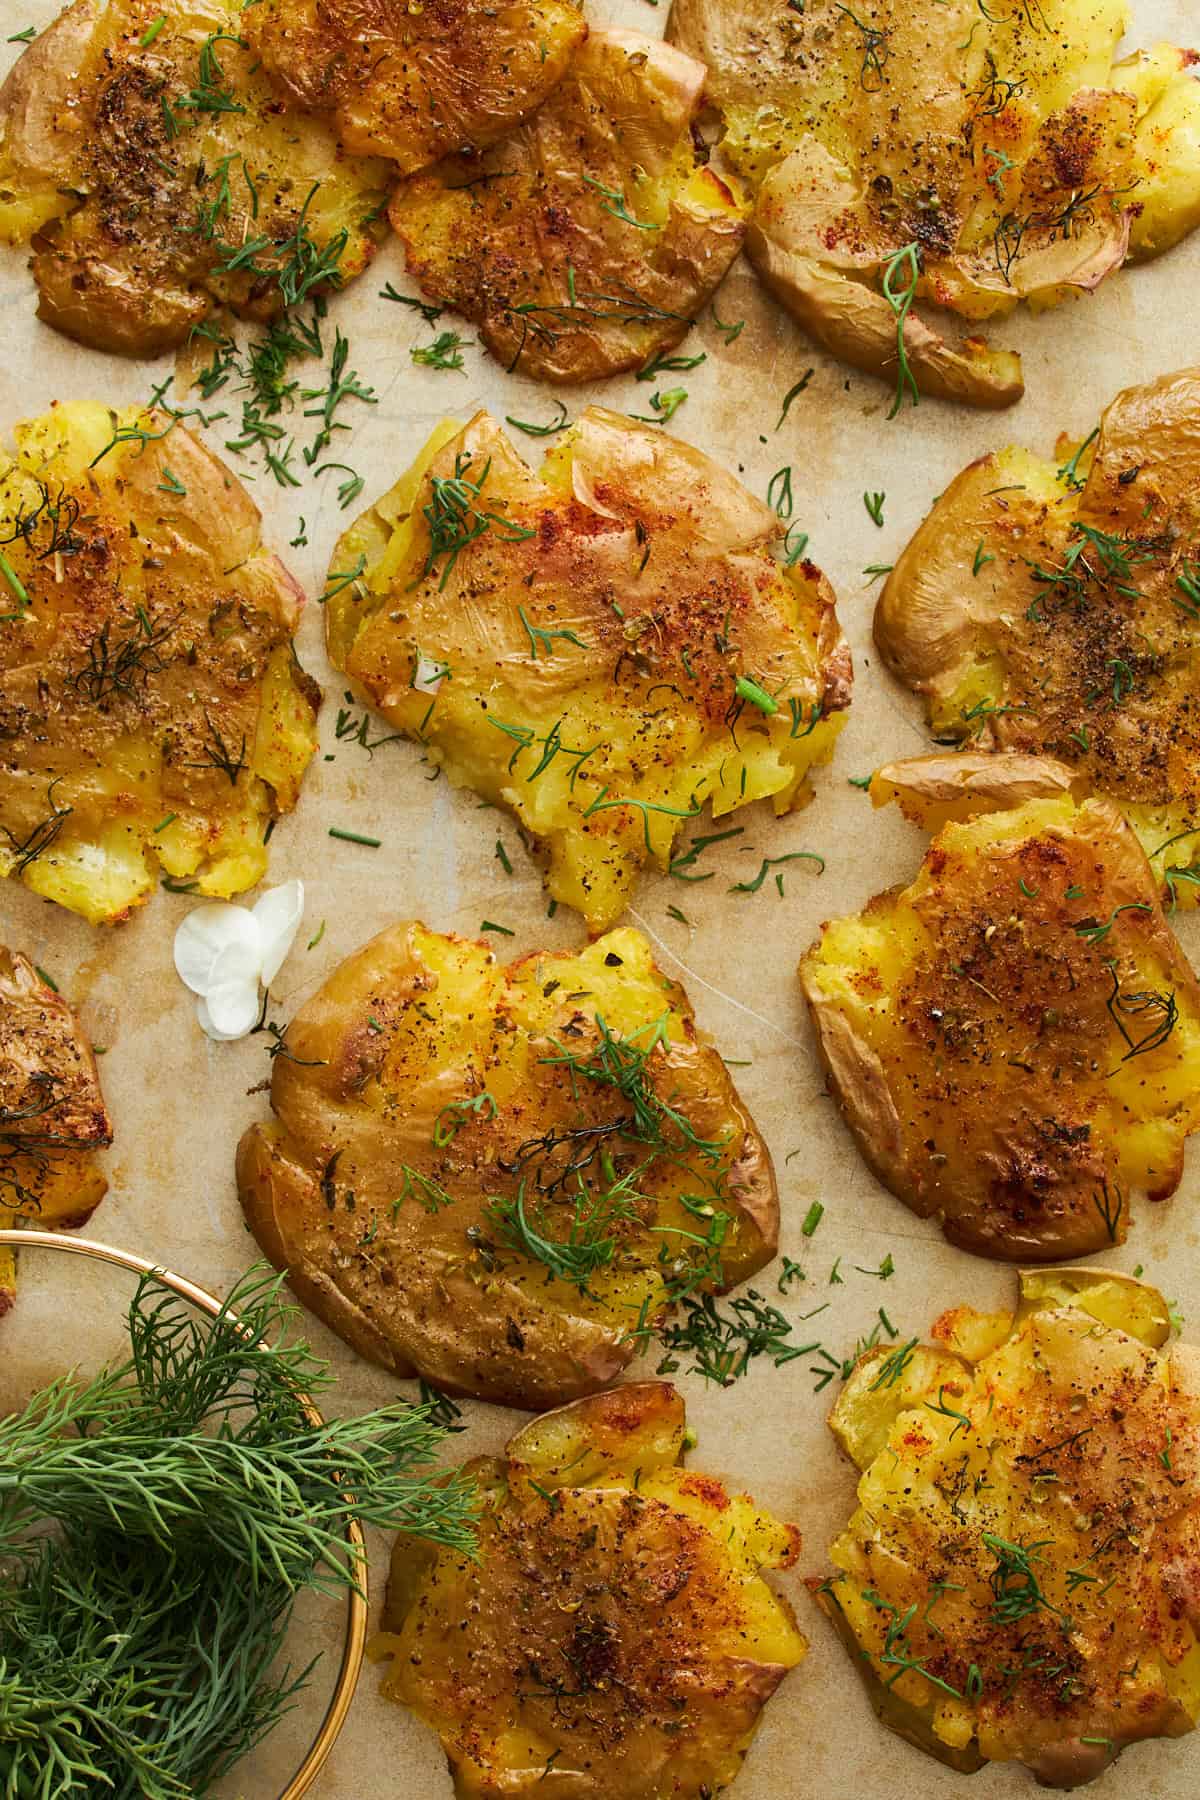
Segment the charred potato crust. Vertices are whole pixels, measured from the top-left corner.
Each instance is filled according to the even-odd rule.
[[[687,996],[660,974],[640,933],[617,931],[578,954],[539,954],[497,969],[487,946],[408,925],[395,925],[342,965],[293,1021],[272,1078],[273,1121],[247,1131],[238,1152],[238,1188],[251,1229],[303,1301],[364,1355],[404,1376],[419,1374],[440,1389],[536,1410],[600,1388],[614,1379],[636,1351],[635,1326],[660,1318],[676,1291],[721,1291],[763,1266],[776,1252],[779,1207],[770,1157],[715,1051],[699,1044]]]
[[[159,871],[206,894],[225,898],[255,884],[267,869],[265,833],[272,819],[292,808],[313,749],[319,691],[294,661],[291,640],[304,596],[277,558],[262,547],[259,512],[232,473],[184,429],[160,413],[79,401],[14,427],[15,455],[0,454],[0,605],[0,872],[96,923],[121,920],[152,891]]]
[[[373,218],[386,192],[386,164],[345,160],[324,123],[289,113],[240,35],[244,16],[237,0],[76,0],[23,53],[0,90],[0,241],[32,245],[39,317],[65,334],[101,350],[151,357],[183,343],[218,303],[263,320],[289,303],[344,283],[362,270],[374,254]]]
[[[432,1550],[403,1536],[395,1545],[379,1654],[393,1658],[383,1691],[410,1706],[439,1733],[450,1762],[457,1796],[572,1796],[576,1800],[702,1800],[734,1780],[767,1700],[807,1648],[788,1605],[762,1580],[763,1569],[790,1567],[799,1552],[800,1536],[712,1478],[679,1467],[684,1445],[684,1402],[668,1383],[645,1383],[594,1396],[533,1422],[511,1439],[504,1456],[470,1465],[483,1493],[478,1560]]]
[[[769,554],[782,529],[774,513],[707,457],[662,433],[601,409],[588,408],[535,477],[488,415],[439,428],[412,469],[346,533],[334,554],[325,613],[331,660],[366,688],[389,722],[419,740],[455,782],[509,808],[547,853],[549,893],[583,913],[593,933],[619,917],[644,862],[666,866],[678,834],[709,800],[715,816],[768,796],[779,815],[809,799],[809,770],[829,757],[850,697],[851,666],[827,581],[810,562],[784,567]],[[762,703],[745,700],[746,679]]]
[[[39,1225],[81,1225],[103,1197],[107,1184],[89,1153],[112,1143],[112,1128],[102,1095],[94,1052],[69,1004],[49,985],[24,955],[0,947],[0,1205],[5,1215],[34,1218]],[[6,1310],[12,1284],[0,1275],[0,1312]]]
[[[919,256],[915,296],[973,321],[1007,313],[1024,299],[1039,309],[1092,290],[1130,255],[1143,259],[1171,246],[1200,222],[1200,86],[1194,78],[1195,53],[1162,44],[1114,65],[1115,49],[1128,21],[1125,0],[1057,0],[995,8],[964,0],[927,5],[881,0],[857,9],[829,0],[788,7],[766,0],[674,0],[667,36],[709,66],[708,98],[724,117],[722,155],[757,193],[746,248],[765,284],[832,355],[897,382],[899,296],[908,289],[913,266],[892,261],[913,247]],[[920,391],[990,408],[1012,404],[1024,391],[1019,358],[972,338],[954,347],[913,311],[903,325],[906,358]]]
[[[487,0],[433,0],[417,7],[397,0],[259,0],[243,14],[242,32],[294,105],[331,114],[340,144],[353,153],[388,157],[403,175],[413,174],[451,152],[479,150],[496,141],[539,107],[562,77],[588,29],[579,11],[562,0],[515,0],[497,8]]]
[[[657,353],[678,344],[742,247],[744,224],[741,206],[727,183],[699,159],[691,132],[704,81],[703,65],[654,39],[623,31],[593,31],[549,99],[521,129],[478,157],[453,159],[397,188],[389,215],[424,291],[475,321],[487,346],[506,366],[546,380],[575,383],[639,367]]]
[[[1190,1732],[1200,1714],[1200,1361],[1194,1347],[1168,1343],[1168,1306],[1154,1289],[1102,1270],[1066,1269],[1021,1276],[1022,1302],[1013,1319],[957,1309],[936,1322],[932,1344],[872,1350],[859,1362],[829,1418],[834,1435],[862,1472],[856,1512],[830,1550],[836,1573],[816,1590],[822,1607],[837,1624],[885,1724],[941,1761],[966,1772],[989,1760],[1022,1762],[1047,1786],[1070,1789],[1095,1777],[1132,1741]]]
[[[937,1216],[948,1239],[965,1248],[997,1258],[1051,1260],[1124,1241],[1135,1196],[1166,1198],[1180,1182],[1185,1137],[1200,1123],[1200,1094],[1194,1076],[1200,1045],[1200,988],[1163,915],[1155,882],[1137,840],[1111,802],[1060,795],[943,826],[912,885],[877,896],[862,913],[831,922],[801,963],[800,976],[833,1092],[870,1167],[919,1217]]]
[[[1081,787],[1106,795],[1121,805],[1174,900],[1190,906],[1200,888],[1200,543],[1200,369],[1191,369],[1118,395],[1085,445],[1061,444],[1058,463],[1012,448],[986,456],[958,475],[900,556],[876,607],[875,640],[892,673],[926,700],[931,729],[940,741],[960,739],[980,749],[1053,757],[1072,770]]]

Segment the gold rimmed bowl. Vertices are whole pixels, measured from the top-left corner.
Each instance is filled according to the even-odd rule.
[[[0,1360],[0,1411],[22,1407],[35,1392],[74,1368],[85,1379],[128,1357],[127,1315],[139,1278],[150,1273],[199,1314],[216,1319],[224,1303],[201,1286],[138,1255],[87,1238],[32,1229],[0,1231],[0,1245],[20,1252],[17,1306],[0,1326],[4,1353]],[[307,1591],[298,1598],[282,1659],[298,1671],[318,1659],[307,1686],[270,1735],[209,1790],[214,1800],[278,1794],[281,1800],[298,1800],[310,1791],[343,1726],[362,1665],[368,1612],[362,1595],[349,1589],[335,1598]],[[347,1522],[346,1545],[355,1556],[363,1554],[363,1534],[356,1519]],[[309,1395],[298,1396],[310,1421],[319,1426],[323,1419]]]

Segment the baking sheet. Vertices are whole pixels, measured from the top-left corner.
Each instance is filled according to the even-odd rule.
[[[829,1305],[803,1332],[844,1355],[884,1308],[901,1334],[923,1333],[941,1308],[963,1301],[998,1308],[1014,1293],[1013,1273],[953,1250],[873,1180],[825,1094],[793,972],[822,919],[857,908],[876,890],[911,877],[926,840],[891,808],[878,815],[847,779],[928,744],[915,706],[876,666],[866,565],[892,562],[934,497],[969,459],[1015,440],[1049,452],[1060,429],[1082,438],[1116,390],[1197,360],[1200,235],[1155,265],[1118,275],[1088,302],[998,324],[992,339],[1023,352],[1028,397],[1011,413],[986,416],[929,401],[888,425],[889,391],[817,352],[739,261],[718,296],[720,319],[748,323],[729,346],[706,315],[685,344],[709,360],[677,380],[690,394],[668,429],[727,464],[760,496],[777,468],[792,465],[796,518],[833,583],[855,658],[855,699],[831,769],[818,772],[813,806],[780,822],[763,806],[738,813],[745,835],[707,854],[718,878],[695,886],[646,875],[628,917],[651,937],[665,969],[685,982],[701,1024],[717,1041],[774,1154],[782,1196],[781,1250],[801,1263],[808,1279],[780,1300],[770,1271],[757,1284],[792,1317]],[[78,1004],[95,1043],[108,1046],[100,1068],[117,1135],[108,1159],[111,1187],[89,1234],[148,1255],[223,1292],[254,1257],[234,1192],[233,1152],[241,1130],[267,1108],[252,1088],[270,1074],[264,1038],[209,1045],[171,968],[171,935],[192,900],[160,892],[124,927],[99,931],[9,882],[0,883],[0,940],[27,951]],[[429,775],[417,746],[394,742],[372,756],[333,737],[345,684],[324,659],[320,608],[308,607],[297,638],[301,661],[324,685],[321,744],[296,810],[273,833],[269,884],[302,876],[308,903],[296,946],[275,983],[271,1017],[285,1022],[345,956],[392,920],[419,915],[433,928],[474,934],[488,917],[516,933],[497,942],[500,957],[583,942],[583,925],[563,907],[548,921],[540,879],[509,820]],[[801,1569],[784,1580],[810,1641],[810,1655],[772,1702],[735,1793],[738,1800],[948,1795],[964,1781],[878,1727],[842,1648],[799,1584],[802,1573],[825,1573],[825,1546],[850,1509],[854,1478],[823,1427],[827,1404],[801,1359],[778,1371],[761,1366],[725,1392],[678,1374],[700,1442],[690,1461],[746,1488],[805,1533]],[[554,392],[504,371],[474,346],[461,374],[417,368],[408,349],[432,336],[417,315],[377,298],[386,280],[414,293],[395,244],[330,308],[379,404],[345,406],[355,431],[339,450],[367,479],[350,515],[338,512],[335,474],[283,491],[265,474],[253,484],[269,543],[316,595],[339,529],[404,469],[439,416],[489,410],[533,420],[552,417]],[[24,254],[0,251],[0,424],[41,411],[57,398],[142,401],[172,363],[138,364],[81,350],[37,323]],[[453,1788],[434,1735],[380,1696],[368,1666],[345,1731],[314,1792],[320,1800],[448,1800]],[[1199,1331],[1200,1246],[1195,1209],[1200,1156],[1191,1154],[1176,1198],[1140,1212],[1127,1245],[1104,1260],[1129,1271],[1140,1261]],[[1200,1773],[1200,1737],[1135,1747],[1101,1783],[1112,1800],[1192,1800]],[[356,1411],[416,1390],[365,1364],[313,1319],[309,1336],[339,1373],[330,1410]],[[1196,37],[1195,0],[1141,0],[1131,46]],[[769,881],[755,897],[727,894],[768,856],[803,848],[827,856],[824,876],[790,864],[782,900]],[[520,1416],[469,1403],[455,1451],[497,1450]],[[562,394],[573,414],[589,401],[644,413],[652,387],[624,377]],[[667,11],[641,0],[588,0],[589,17],[659,34]],[[972,1800],[1033,1791],[1023,1770],[994,1766],[972,1778]],[[54,0],[2,0],[0,34],[50,22]],[[331,823],[384,840],[376,851],[328,839]],[[814,377],[776,431],[783,396],[809,367]],[[1200,957],[1200,915],[1178,924],[1193,961]],[[863,490],[887,493],[882,530],[867,516]],[[372,1602],[382,1600],[386,1547],[375,1542]],[[814,1199],[827,1209],[811,1242],[799,1228]],[[544,446],[515,432],[516,445],[536,466]],[[884,1283],[868,1274],[891,1252],[896,1273]],[[493,850],[499,834],[514,864],[507,878]],[[288,548],[303,514],[308,547]],[[219,450],[227,431],[219,424],[203,435]],[[0,42],[1,70],[22,48]],[[5,1332],[23,1329],[20,1303]]]

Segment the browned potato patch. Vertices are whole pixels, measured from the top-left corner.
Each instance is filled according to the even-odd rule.
[[[81,1225],[103,1198],[107,1183],[90,1153],[112,1142],[112,1129],[102,1096],[94,1052],[72,1009],[23,954],[0,948],[0,1220],[8,1226],[16,1216],[43,1225]],[[0,1312],[6,1311],[12,1295],[12,1254],[0,1251]]]
[[[1059,760],[1082,789],[1104,794],[1121,806],[1175,903],[1191,906],[1200,890],[1200,502],[1200,370],[1192,369],[1118,395],[1084,446],[1063,444],[1055,461],[1013,447],[982,458],[956,477],[897,561],[875,611],[875,639],[892,672],[926,699],[931,728],[939,740]]]
[[[496,141],[539,107],[561,78],[588,29],[579,11],[562,0],[511,0],[499,7],[488,0],[427,0],[419,6],[403,0],[258,0],[243,15],[242,32],[293,103],[311,111],[331,113],[340,144],[356,154],[388,157],[407,176],[451,152],[479,150]]]
[[[1200,1093],[1194,1077],[1200,1045],[1200,988],[1163,915],[1155,881],[1135,837],[1111,801],[1070,798],[1049,769],[1045,797],[998,812],[965,805],[967,823],[943,823],[915,882],[876,897],[862,913],[831,922],[801,962],[800,977],[835,1097],[865,1157],[879,1178],[918,1215],[939,1218],[950,1241],[988,1256],[1050,1260],[1123,1242],[1137,1197],[1166,1198],[1180,1182],[1185,1137],[1200,1123]],[[891,766],[884,787],[947,805],[924,763]]]
[[[75,401],[15,427],[16,454],[0,456],[0,872],[96,923],[121,920],[152,891],[160,876],[189,891],[224,898],[253,886],[267,870],[266,834],[273,820],[294,806],[313,750],[319,691],[294,660],[291,641],[304,596],[278,559],[261,544],[259,511],[234,475],[169,415],[133,407],[120,412],[97,402]]]
[[[435,1551],[402,1536],[394,1549],[379,1654],[392,1658],[383,1691],[412,1707],[441,1737],[461,1800],[501,1794],[535,1800],[548,1790],[591,1800],[699,1800],[724,1790],[742,1765],[764,1705],[806,1649],[789,1606],[769,1589],[761,1571],[791,1566],[800,1550],[799,1534],[717,1480],[679,1467],[684,1441],[684,1402],[666,1383],[644,1383],[598,1395],[537,1420],[510,1439],[504,1456],[469,1465],[483,1492],[478,1560]]]
[[[386,164],[344,159],[324,123],[289,112],[241,34],[245,18],[238,0],[76,0],[22,54],[0,90],[0,240],[31,245],[42,320],[98,349],[151,357],[184,341],[220,302],[249,317],[268,319],[286,305],[346,282],[373,256],[375,235],[369,222],[386,192]]]
[[[1105,1270],[1059,1269],[1021,1275],[1021,1305],[1012,1317],[956,1309],[935,1323],[930,1346],[909,1342],[863,1356],[829,1417],[833,1433],[861,1472],[855,1513],[830,1550],[835,1573],[817,1589],[821,1605],[837,1625],[879,1715],[892,1730],[953,1768],[969,1773],[987,1761],[1023,1763],[1046,1787],[1074,1788],[1102,1773],[1132,1742],[1190,1732],[1200,1716],[1200,1539],[1200,1366],[1193,1346],[1168,1343],[1167,1303],[1155,1289]]]
[[[238,1178],[243,1207],[259,1242],[305,1302],[363,1354],[405,1376],[419,1374],[441,1389],[534,1409],[602,1388],[630,1362],[649,1327],[684,1293],[723,1291],[770,1261],[778,1238],[778,1203],[770,1156],[716,1052],[698,1041],[687,996],[656,969],[646,940],[634,931],[615,931],[576,955],[546,953],[497,969],[486,944],[435,934],[415,924],[394,926],[341,966],[292,1023],[272,1077],[273,1122],[249,1129],[238,1151]]]
[[[614,29],[592,32],[549,99],[521,129],[478,157],[455,157],[396,189],[389,215],[425,292],[478,322],[485,343],[506,366],[545,379],[572,383],[631,369],[679,342],[738,254],[744,231],[743,208],[732,190],[698,156],[691,132],[704,81],[703,65],[656,40]]]

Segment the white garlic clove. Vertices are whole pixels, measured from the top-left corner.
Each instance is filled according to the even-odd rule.
[[[260,928],[248,908],[221,902],[214,902],[194,908],[179,925],[174,940],[174,964],[179,977],[193,993],[203,995],[211,982],[217,957],[231,946],[237,946],[243,954],[251,957],[256,968],[261,957]]]
[[[283,963],[292,946],[303,914],[304,902],[304,889],[302,881],[295,879],[264,893],[253,907],[253,916],[259,930],[261,946],[260,978],[263,985],[269,987]]]

